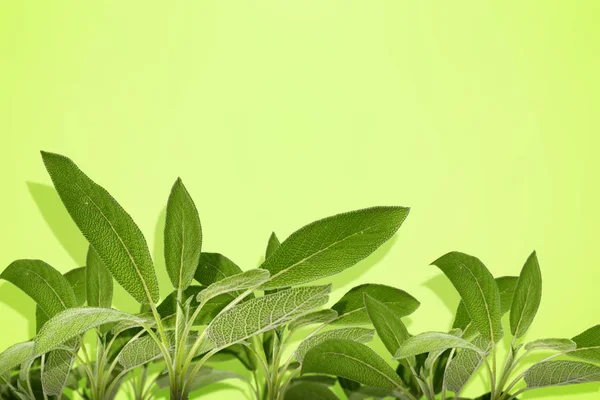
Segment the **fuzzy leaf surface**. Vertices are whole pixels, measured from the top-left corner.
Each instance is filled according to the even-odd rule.
[[[514,294],[510,314],[510,321],[511,333],[518,338],[525,334],[532,322],[536,314],[540,304],[542,291],[542,282],[541,273],[537,257],[534,251],[527,260],[521,272]]]
[[[229,276],[212,284],[206,289],[201,291],[197,296],[197,301],[202,302],[223,294],[245,290],[254,287],[256,287],[268,280],[270,275],[268,271],[260,269],[254,269],[238,274]]]
[[[143,320],[133,315],[112,309],[106,308],[83,307],[79,308],[71,308],[61,312],[53,317],[44,324],[37,336],[35,340],[35,352],[38,354],[43,354],[74,337],[100,325],[129,320],[143,322]]]
[[[70,284],[72,289],[75,296],[75,306],[79,307],[83,306],[86,301],[86,267],[79,267],[71,270],[65,273],[64,276]]]
[[[338,313],[338,318],[332,324],[344,325],[367,324],[372,323],[365,307],[364,296],[367,295],[382,303],[395,313],[399,317],[403,317],[411,314],[418,308],[420,304],[414,297],[402,290],[389,286],[378,284],[364,284],[353,288],[345,294],[331,308]]]
[[[524,347],[525,350],[553,350],[561,352],[573,350],[578,346],[573,340],[561,338],[547,338],[545,339],[538,339],[527,343]]]
[[[538,363],[529,368],[523,376],[528,388],[537,388],[553,386],[560,386],[600,381],[600,367],[596,365],[582,362],[558,360],[556,361],[547,361]]]
[[[483,350],[462,338],[448,333],[438,332],[425,332],[409,338],[403,343],[395,354],[394,359],[402,359],[421,354],[455,348],[469,349],[483,355]]]
[[[406,327],[399,316],[390,308],[383,303],[365,293],[364,301],[368,315],[378,335],[391,355],[395,355],[398,349],[410,336]]]
[[[12,283],[24,292],[36,302],[47,316],[52,316],[70,307],[76,307],[76,301],[74,293],[70,283],[61,273],[46,263],[40,260],[18,260],[11,263],[0,275],[0,279],[4,279]]]
[[[351,340],[339,339],[330,339],[313,347],[305,356],[302,366],[302,374],[311,373],[318,373],[337,376],[355,381],[368,386],[386,389],[394,389],[402,386],[402,381],[391,367],[379,356],[367,346]]]
[[[493,276],[480,260],[467,254],[456,252],[450,252],[433,262],[448,278],[459,293],[468,313],[474,324],[482,336],[496,342],[502,337],[500,296],[498,286]]]
[[[29,341],[25,342],[21,342],[13,345],[9,347],[0,354],[0,375],[8,372],[15,367],[35,357],[34,347],[35,345],[33,341]]]
[[[46,394],[52,396],[60,395],[63,391],[65,386],[75,358],[73,354],[66,350],[52,350],[47,354],[43,372],[41,378],[43,389]]]
[[[331,286],[314,286],[294,288],[246,301],[233,307],[217,316],[208,326],[206,336],[213,345],[218,348],[223,348],[258,334],[275,328],[290,321],[303,314],[326,303]]]
[[[463,349],[457,353],[455,357],[448,363],[445,373],[445,379],[448,390],[458,393],[462,392],[465,386],[471,378],[477,371],[483,363],[482,355],[478,352],[467,349]],[[485,349],[485,355],[487,355],[489,351],[489,340],[484,339],[480,337],[475,338],[472,343],[480,349]]]
[[[288,328],[290,331],[298,329],[308,325],[328,323],[334,320],[337,316],[337,311],[330,309],[325,309],[321,310],[317,310],[301,316],[297,318],[288,324]]]
[[[74,221],[118,283],[140,303],[157,302],[159,297],[158,284],[149,250],[143,234],[130,216],[105,189],[97,184],[81,171],[73,161],[66,157],[57,154],[42,152],[44,162],[60,198]]]
[[[87,298],[88,306],[93,307],[102,307],[106,308],[111,307],[113,294],[113,278],[110,272],[91,245],[89,247],[86,260],[87,270],[86,276]]]
[[[302,341],[295,352],[295,356],[298,362],[302,363],[307,352],[316,345],[330,339],[345,339],[354,341],[360,343],[365,343],[371,341],[375,330],[362,328],[344,328],[342,329],[338,329],[322,332],[309,337]]]
[[[191,283],[199,263],[202,241],[202,229],[197,209],[191,197],[180,178],[173,185],[167,204],[164,237],[164,248],[166,268],[170,279],[175,288],[185,290]]]
[[[274,289],[306,283],[338,273],[364,259],[395,234],[408,214],[409,209],[401,207],[375,207],[340,214],[313,222],[290,235],[264,262],[260,267],[271,272],[271,280],[265,285],[265,289]]]

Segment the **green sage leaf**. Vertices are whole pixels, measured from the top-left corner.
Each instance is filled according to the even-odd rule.
[[[211,253],[201,252],[199,263],[194,276],[195,280],[205,286],[208,286],[216,282],[229,276],[235,275],[243,272],[233,261],[219,253]]]
[[[26,342],[20,342],[9,347],[0,354],[0,375],[8,372],[17,366],[36,357],[34,350],[35,343],[31,340]]]
[[[400,317],[390,308],[383,303],[364,293],[364,301],[367,313],[378,335],[391,355],[395,355],[398,349],[410,336],[405,326]]]
[[[265,289],[274,289],[283,287],[303,284],[338,273],[364,259],[390,238],[397,231],[408,214],[409,209],[401,207],[374,207],[340,214],[317,221],[305,226],[288,237],[264,262],[260,267],[271,272],[271,280],[265,285]]]
[[[390,309],[399,317],[403,317],[411,314],[418,308],[420,304],[414,297],[402,290],[389,286],[378,284],[364,284],[353,288],[349,291],[338,301],[331,308],[338,313],[338,318],[331,324],[346,325],[369,324],[371,321],[365,307],[364,296],[368,295],[382,303]]]
[[[421,354],[455,348],[469,349],[483,355],[485,352],[473,344],[460,337],[448,333],[438,332],[425,332],[409,338],[401,345],[394,356],[394,359],[402,359]]]
[[[492,275],[482,262],[478,259],[463,253],[451,252],[433,262],[449,279],[458,291],[472,321],[482,336],[496,342],[502,337],[500,296],[498,286]]]
[[[74,354],[67,350],[53,350],[47,354],[45,363],[41,378],[43,389],[47,396],[56,396],[62,394],[75,358]],[[74,350],[75,352],[78,347],[78,343]]]
[[[143,320],[133,315],[112,309],[106,308],[83,307],[81,308],[71,308],[59,313],[46,322],[35,339],[35,353],[42,354],[91,329],[108,323],[112,323],[127,320],[144,322]]]
[[[555,361],[547,361],[538,363],[529,368],[523,376],[528,388],[537,388],[555,386],[560,386],[600,381],[600,367],[590,363],[560,360]]]
[[[83,306],[86,301],[86,267],[79,267],[71,270],[64,274],[64,276],[70,284],[72,289],[75,296],[75,305],[73,306],[79,307]]]
[[[68,158],[57,154],[42,152],[43,160],[56,189],[67,210],[76,224],[120,285],[140,303],[157,302],[159,297],[159,288],[148,246],[142,233],[130,216],[107,191],[89,178]]]
[[[316,345],[330,339],[345,339],[354,341],[360,343],[365,343],[371,341],[373,337],[374,331],[370,329],[360,328],[344,328],[342,329],[330,330],[310,336],[300,343],[295,352],[295,356],[298,362],[302,363],[307,352]]]
[[[479,336],[472,341],[472,343],[479,348],[484,350],[483,358],[480,352],[468,349],[464,349],[458,352],[455,357],[450,360],[445,371],[445,377],[446,387],[451,391],[458,394],[461,393],[465,386],[471,378],[478,370],[482,364],[484,359],[489,352],[490,341]]]
[[[202,229],[197,209],[191,197],[180,179],[177,180],[172,188],[167,205],[164,238],[164,248],[166,267],[169,276],[173,285],[177,289],[185,290],[191,283],[199,263],[202,243]]]
[[[600,363],[600,324],[593,327],[572,338],[572,340],[576,343],[577,349],[569,353],[570,356],[597,363]]]
[[[257,334],[273,329],[288,322],[309,311],[326,303],[331,286],[314,286],[294,288],[246,301],[220,313],[207,327],[206,337],[215,348],[223,348],[246,339]]]
[[[531,324],[536,314],[540,304],[542,289],[542,282],[541,273],[537,257],[534,251],[527,260],[521,272],[515,291],[511,308],[510,319],[511,333],[517,338],[523,336]]]
[[[205,302],[219,295],[244,290],[258,286],[268,280],[270,275],[268,271],[260,269],[255,269],[229,276],[212,284],[206,289],[201,291],[197,296],[197,301],[201,302]]]
[[[269,258],[281,244],[278,238],[275,233],[276,232],[272,232],[272,234],[270,235],[265,255],[265,259]]]
[[[33,299],[48,316],[52,316],[70,307],[75,307],[76,301],[74,293],[70,283],[61,273],[46,263],[40,260],[17,260],[10,264],[0,275],[0,279],[4,279],[15,285]]]
[[[337,311],[330,309],[325,309],[323,310],[317,310],[301,316],[297,318],[288,324],[289,331],[293,331],[308,325],[317,324],[325,324],[330,322],[334,320],[337,316]]]
[[[87,267],[86,279],[87,293],[87,298],[88,306],[93,307],[101,307],[108,308],[112,306],[113,288],[113,278],[110,272],[98,255],[92,246],[89,246],[86,263]]]
[[[338,400],[338,397],[325,385],[311,381],[299,380],[301,381],[294,382],[289,386],[284,395],[284,400],[304,400],[308,399],[315,400]]]
[[[318,373],[337,376],[355,381],[368,386],[386,389],[393,389],[402,387],[402,381],[391,367],[385,361],[366,345],[351,340],[339,339],[330,339],[311,348],[305,356],[302,366],[302,374],[311,373]]]

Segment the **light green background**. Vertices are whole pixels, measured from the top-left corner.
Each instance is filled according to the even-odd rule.
[[[570,337],[600,321],[600,270],[597,259],[600,193],[598,189],[600,106],[600,3],[596,1],[462,1],[205,0],[199,1],[5,1],[0,8],[0,122],[1,150],[0,267],[18,258],[42,258],[63,272],[84,263],[85,243],[51,189],[38,152],[42,149],[67,154],[117,198],[144,230],[152,247],[160,236],[159,217],[174,179],[181,175],[200,211],[205,237],[204,250],[223,252],[244,268],[256,267],[272,229],[284,237],[309,221],[343,211],[375,205],[411,205],[411,214],[395,240],[375,255],[376,262],[365,262],[335,278],[334,300],[355,284],[370,282],[385,283],[407,289],[423,303],[410,324],[411,331],[447,329],[459,297],[430,262],[450,249],[478,255],[496,275],[517,274],[530,251],[536,248],[543,271],[544,294],[540,311],[527,337]],[[9,284],[0,283],[0,350],[33,334],[34,303]],[[597,384],[572,389],[546,390],[527,398],[597,400]],[[203,399],[234,398],[239,392],[225,386]],[[118,305],[133,312],[137,308],[122,290],[117,293]],[[163,297],[170,290],[160,258],[157,262]]]

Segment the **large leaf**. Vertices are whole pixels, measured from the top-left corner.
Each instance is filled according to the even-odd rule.
[[[167,205],[164,238],[164,248],[166,267],[170,280],[176,289],[185,290],[191,283],[199,263],[202,241],[202,229],[197,209],[191,197],[180,179],[177,179],[171,190]]]
[[[220,295],[256,287],[265,282],[269,279],[269,272],[261,269],[254,269],[238,274],[229,276],[212,284],[207,288],[198,293],[197,301],[202,302],[208,301],[208,300]]]
[[[86,263],[87,267],[86,277],[87,293],[87,298],[88,306],[93,307],[103,307],[107,308],[111,306],[113,293],[113,278],[111,274],[92,246],[89,246]]]
[[[496,342],[502,337],[500,296],[498,286],[492,275],[482,262],[478,259],[463,253],[451,252],[433,262],[449,279],[457,290],[475,326],[482,336]]]
[[[510,309],[512,304],[514,291],[516,287],[519,277],[513,276],[505,276],[494,279],[498,286],[500,297],[500,312],[501,316],[505,315]],[[461,300],[457,309],[456,316],[452,327],[462,329],[464,338],[469,338],[476,335],[478,332],[476,327],[474,326],[463,301]]]
[[[302,363],[307,352],[316,345],[330,339],[346,339],[361,343],[364,343],[372,340],[374,331],[370,329],[360,328],[346,328],[342,329],[330,330],[310,336],[300,343],[295,352],[295,355],[298,362]]]
[[[42,354],[91,329],[105,324],[129,320],[143,322],[142,319],[130,314],[112,309],[106,308],[83,307],[81,308],[71,308],[59,313],[46,322],[38,334],[35,340],[35,353]]]
[[[406,341],[410,336],[400,316],[383,303],[366,294],[364,294],[364,301],[368,315],[375,328],[378,335],[391,355],[395,355],[400,345]]]
[[[233,261],[219,253],[211,253],[201,252],[199,263],[194,276],[195,280],[205,286],[208,286],[216,282],[229,276],[241,273],[242,271]]]
[[[149,335],[145,335],[129,341],[120,352],[117,358],[120,364],[123,366],[124,370],[129,370],[141,365],[145,364],[162,357],[161,349],[157,342]],[[175,342],[175,331],[166,331],[166,337],[169,342],[170,346]]]
[[[524,346],[525,350],[529,351],[538,350],[552,350],[561,352],[574,350],[578,346],[573,340],[561,338],[547,338],[545,339],[539,339],[532,341],[528,343]]]
[[[420,303],[413,297],[402,290],[389,286],[378,284],[364,284],[353,288],[349,291],[338,301],[331,308],[338,312],[338,317],[332,324],[346,325],[365,324],[369,324],[371,321],[365,307],[364,296],[368,295],[382,303],[392,310],[398,317],[403,317],[413,313],[419,307]]]
[[[521,272],[514,294],[510,314],[510,319],[511,333],[517,338],[523,336],[531,324],[536,314],[540,304],[542,289],[542,282],[541,273],[537,257],[534,251],[527,260]]]
[[[479,352],[467,349],[463,349],[457,353],[455,357],[450,360],[445,371],[445,376],[446,386],[451,392],[460,393],[471,378],[483,363],[483,357]],[[485,349],[485,354],[487,354],[489,347],[489,340],[484,339],[480,337],[475,338],[472,343],[480,349]]]
[[[265,259],[269,258],[279,247],[281,243],[275,233],[276,232],[272,232],[271,237],[270,235],[265,255]]]
[[[237,305],[217,316],[208,326],[206,336],[214,347],[223,348],[246,339],[252,336],[275,328],[290,321],[307,312],[326,303],[331,286],[316,286],[293,288],[250,300]]]
[[[485,352],[473,344],[460,337],[448,333],[438,332],[425,332],[411,337],[404,341],[394,356],[395,359],[402,359],[421,354],[455,348],[469,349],[482,354]]]
[[[0,277],[12,283],[23,291],[33,299],[48,316],[52,316],[67,308],[76,306],[76,299],[70,284],[68,280],[58,271],[46,263],[40,260],[17,260],[10,264],[3,272]]]
[[[323,310],[317,310],[301,316],[297,318],[293,321],[288,324],[288,328],[290,331],[298,329],[308,325],[317,324],[323,324],[328,323],[334,320],[337,316],[337,311],[330,309],[325,309]]]
[[[57,154],[42,152],[44,162],[56,189],[67,210],[83,234],[93,247],[119,284],[139,302],[157,302],[159,297],[158,284],[150,254],[144,236],[133,220],[108,192],[89,178],[68,158]]]
[[[13,345],[8,348],[1,353],[0,354],[0,375],[5,373],[9,371],[15,367],[35,357],[34,347],[35,345],[33,341],[29,341],[25,342],[21,342]]]
[[[330,339],[313,347],[305,356],[302,366],[302,374],[311,373],[318,373],[337,376],[355,381],[368,386],[386,389],[394,389],[402,386],[402,382],[396,373],[386,362],[367,346],[351,340],[339,339]]]
[[[572,340],[577,344],[577,350],[569,353],[570,356],[593,362],[600,363],[600,324],[593,327],[572,338]]]
[[[308,399],[315,400],[338,400],[338,398],[326,385],[315,382],[303,380],[296,381],[289,386],[284,395],[284,400],[304,400]]]
[[[64,274],[64,276],[70,284],[72,289],[75,296],[75,304],[74,306],[78,307],[83,306],[86,301],[86,267],[79,267],[71,270]]]
[[[532,366],[525,372],[524,377],[527,387],[536,388],[554,386],[560,386],[600,381],[600,366],[582,362],[558,360],[556,361],[549,361],[541,362]]]
[[[362,260],[373,252],[397,231],[408,214],[409,209],[401,207],[374,207],[340,214],[314,222],[295,232],[284,241],[271,256],[267,258],[261,267],[270,271],[271,279],[265,286],[266,290],[301,284],[338,273]]]

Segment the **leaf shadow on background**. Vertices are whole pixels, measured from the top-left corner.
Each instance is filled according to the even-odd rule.
[[[426,281],[422,286],[425,286],[435,294],[449,311],[452,316],[454,316],[460,300],[460,297],[453,285],[446,277],[446,276],[440,273]]]
[[[0,286],[0,302],[5,304],[8,307],[20,314],[28,322],[27,333],[29,338],[34,337],[36,328],[35,307],[35,303],[29,296],[12,284],[3,280]]]

